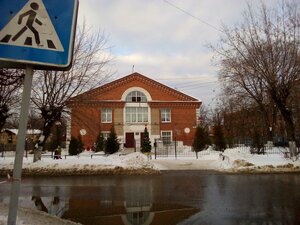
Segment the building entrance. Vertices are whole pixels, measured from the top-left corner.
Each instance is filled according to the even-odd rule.
[[[123,145],[127,148],[134,148],[135,146],[134,135],[133,131],[132,133],[126,133],[126,138],[125,145]]]

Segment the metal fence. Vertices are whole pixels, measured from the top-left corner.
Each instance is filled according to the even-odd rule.
[[[6,152],[15,151],[16,149],[16,145],[14,144],[9,144],[11,143],[7,144],[0,144],[0,152]]]
[[[177,142],[174,141],[166,144],[162,143],[164,142],[157,143],[153,150],[152,151],[154,154],[155,158],[168,158],[187,157],[197,157],[196,152],[191,149],[193,148],[189,147],[180,145],[179,146]],[[202,151],[204,152],[198,152],[198,156],[204,155],[208,155],[209,153],[206,151]]]
[[[260,149],[260,153],[265,154],[283,154],[285,152],[289,151],[289,148],[287,147],[279,147],[263,146],[261,150]],[[241,153],[249,153],[256,154],[258,153],[257,149],[253,148],[250,146],[245,145],[241,144],[236,144],[235,146],[234,144],[232,148],[238,148]]]
[[[173,141],[167,144],[162,143],[164,142],[159,143],[152,149],[152,153],[154,154],[155,159],[158,158],[163,158],[192,157],[197,158],[196,152],[190,147],[184,146],[179,146],[178,143]],[[236,144],[231,147],[230,149],[228,146],[227,150],[231,150],[246,154],[275,154],[282,155],[287,158],[289,157],[290,151],[288,147],[280,147],[268,146],[267,144],[262,147],[259,152],[255,149],[249,146],[242,144]],[[204,151],[202,151],[198,152],[198,156],[208,155],[212,153],[208,150]],[[298,146],[298,154],[300,154],[300,149]],[[212,149],[214,149],[213,146]]]

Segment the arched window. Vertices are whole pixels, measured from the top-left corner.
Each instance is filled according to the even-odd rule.
[[[139,91],[133,91],[129,93],[126,97],[126,102],[147,102],[147,98],[146,98],[145,94]]]

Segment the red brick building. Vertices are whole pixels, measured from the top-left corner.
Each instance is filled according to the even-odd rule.
[[[168,142],[176,140],[184,145],[191,146],[194,137],[195,129],[197,122],[197,110],[201,106],[201,101],[169,87],[138,73],[134,73],[79,95],[73,98],[68,102],[68,106],[71,110],[71,119],[70,134],[75,137],[81,134],[84,143],[86,147],[93,145],[99,132],[107,136],[112,126],[114,127],[122,146],[129,148],[139,147],[145,127],[147,126],[152,145],[157,138],[164,142]]]

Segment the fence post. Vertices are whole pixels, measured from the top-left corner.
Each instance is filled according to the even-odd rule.
[[[177,161],[177,141],[175,136],[175,158]]]
[[[134,152],[136,152],[137,151],[136,146],[136,140],[134,138]]]
[[[155,153],[155,160],[157,156],[157,145],[156,138],[154,143]]]
[[[168,144],[170,143],[166,144],[166,148],[167,152],[166,150],[167,155],[167,159],[168,157],[169,145],[171,144]]]

